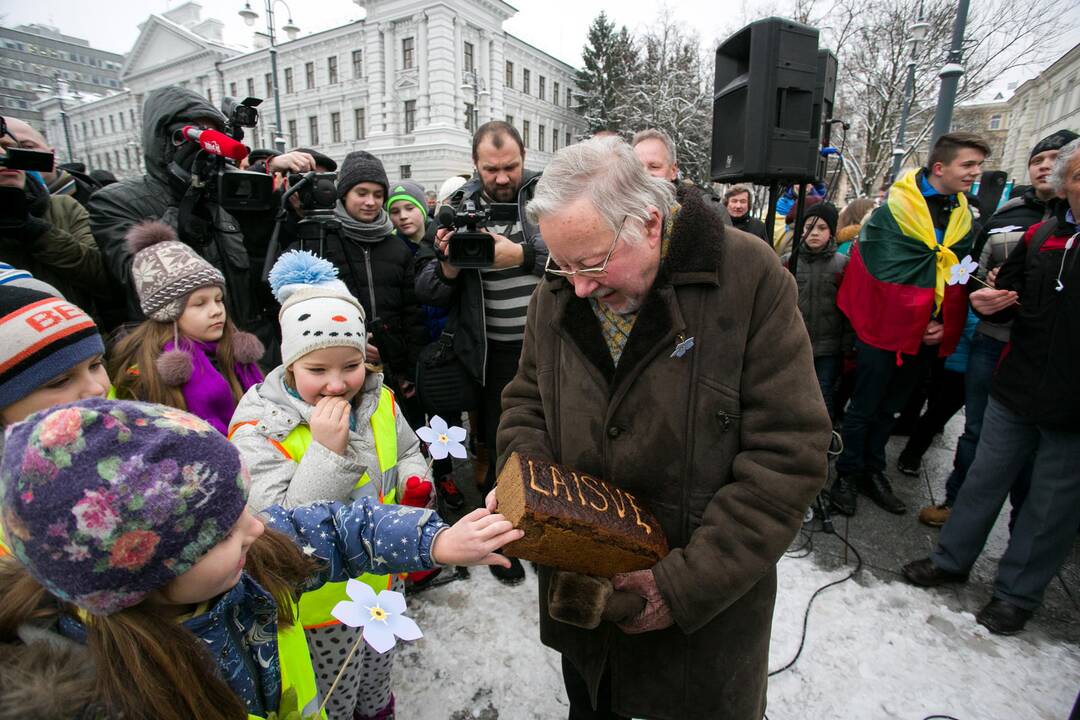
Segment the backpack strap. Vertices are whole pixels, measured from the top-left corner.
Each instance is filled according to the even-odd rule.
[[[1025,263],[1025,274],[1029,274],[1032,270],[1036,258],[1042,246],[1053,234],[1057,229],[1059,224],[1056,217],[1052,217],[1040,225],[1034,233],[1026,252]]]

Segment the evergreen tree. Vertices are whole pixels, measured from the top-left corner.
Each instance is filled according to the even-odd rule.
[[[589,134],[602,130],[627,131],[627,115],[626,88],[637,64],[637,52],[633,40],[625,26],[616,32],[614,23],[608,19],[605,12],[601,11],[590,26],[587,43],[583,51],[584,69],[577,72],[578,102],[576,109],[586,120]]]

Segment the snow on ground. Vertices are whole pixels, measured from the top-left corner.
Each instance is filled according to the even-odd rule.
[[[920,720],[932,715],[947,715],[962,720],[1058,720],[1068,717],[1080,684],[1080,649],[1033,630],[1012,638],[993,636],[975,622],[972,613],[949,610],[942,596],[898,582],[882,581],[864,570],[857,579],[822,592],[811,611],[806,647],[796,666],[770,680],[767,715],[770,720],[835,719],[869,720],[886,719]],[[401,720],[521,720],[566,718],[567,704],[562,686],[559,656],[539,643],[537,626],[536,577],[528,565],[526,582],[510,589],[499,584],[484,567],[471,569],[471,577],[409,597],[409,610],[426,636],[402,648],[395,663],[394,687]],[[783,558],[778,566],[779,586],[771,649],[770,669],[786,665],[798,648],[806,602],[818,587],[847,575],[848,569],[823,570],[810,558]]]

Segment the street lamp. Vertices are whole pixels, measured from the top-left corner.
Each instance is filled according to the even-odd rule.
[[[462,83],[460,87],[463,90],[472,90],[474,99],[472,115],[469,119],[471,123],[471,130],[474,134],[479,126],[479,100],[481,96],[487,96],[491,93],[486,89],[483,79],[474,68],[463,70],[463,76]]]
[[[55,90],[60,111],[60,115],[63,128],[68,161],[71,162],[75,160],[70,138],[70,133],[69,120],[64,103],[64,92],[62,83],[59,73],[54,78],[55,87],[44,85],[37,87],[38,91],[47,93]]]
[[[938,102],[935,114],[932,136],[930,140],[931,148],[940,136],[949,133],[959,80],[964,73],[962,62],[962,49],[969,0],[959,0],[951,44],[946,63],[938,73],[941,80]]]
[[[905,139],[906,126],[913,97],[918,43],[927,37],[930,25],[922,20],[923,7],[920,1],[917,22],[910,27],[907,42],[911,47],[910,58],[907,65],[908,69],[904,99],[899,124],[897,138],[893,152],[893,162],[891,172],[891,180],[894,182],[900,171],[902,160],[906,152],[904,145]]]
[[[288,20],[282,28],[290,41],[294,39],[300,30],[291,17],[291,10],[284,0],[265,0],[265,9],[267,33],[269,40],[269,52],[271,63],[271,80],[275,109],[275,127],[272,131],[273,141],[276,149],[280,152],[284,152],[285,148],[284,136],[281,134],[282,124],[277,69],[277,53],[275,41],[274,7],[277,2],[285,6],[288,14]],[[253,26],[255,21],[258,17],[258,13],[251,8],[250,1],[246,1],[244,7],[238,13],[247,26]]]

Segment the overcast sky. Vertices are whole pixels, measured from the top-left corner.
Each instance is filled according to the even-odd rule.
[[[706,47],[744,25],[747,18],[760,13],[757,9],[783,7],[781,0],[633,0],[511,0],[519,12],[503,26],[510,33],[576,67],[581,66],[581,52],[589,25],[602,9],[618,25],[627,25],[632,32],[643,30],[655,20],[663,3],[681,24],[697,32]],[[182,4],[179,0],[0,0],[0,25],[11,26],[31,22],[41,22],[58,27],[66,34],[87,39],[93,47],[121,53],[129,51],[138,35],[137,25],[151,13],[164,11]],[[350,0],[293,0],[287,3],[302,34],[324,30],[364,16],[365,11]],[[251,31],[266,27],[262,17],[249,29],[237,14],[244,0],[202,0],[203,18],[214,17],[226,23],[225,40],[231,44],[250,46]],[[1080,41],[1079,29],[1065,37],[1050,32],[1048,38],[1062,53]],[[1080,21],[1080,1],[1066,0],[1065,13]],[[1005,80],[1016,82],[1036,74],[1033,68]],[[262,14],[265,0],[251,0],[252,7]],[[276,5],[278,15],[287,14],[279,1]],[[278,27],[284,24],[286,17],[279,17]]]

